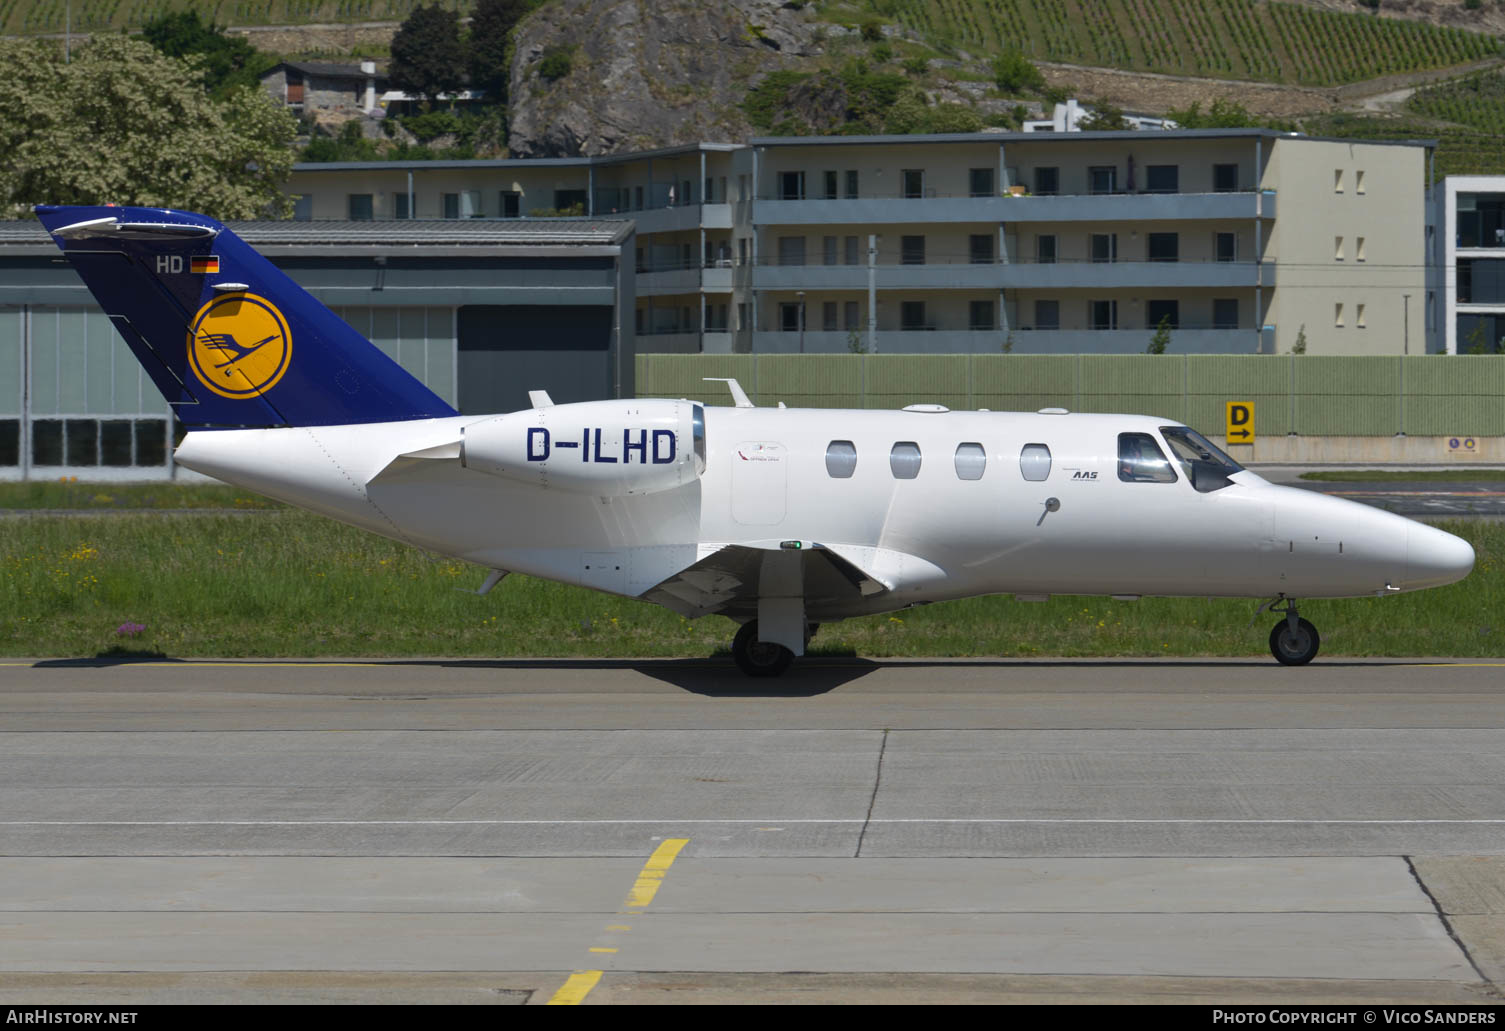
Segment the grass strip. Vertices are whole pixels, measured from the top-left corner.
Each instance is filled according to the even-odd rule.
[[[1505,484],[1505,469],[1491,469],[1471,468],[1411,470],[1379,469],[1363,470],[1335,470],[1313,471],[1300,474],[1299,479],[1306,481],[1357,482],[1478,482]]]
[[[277,502],[241,488],[216,483],[188,484],[169,482],[111,483],[56,480],[0,483],[0,510],[28,510],[203,509],[268,510],[286,507]]]
[[[414,549],[292,508],[249,519],[232,515],[125,514],[109,519],[51,516],[10,520],[0,541],[0,653],[9,656],[92,656],[117,652],[189,657],[360,656],[542,657],[547,656],[648,657],[704,656],[726,649],[735,627],[723,616],[690,621],[657,606],[525,577],[511,577],[486,598],[464,593],[478,587],[485,571],[465,563],[434,558]],[[1263,655],[1274,617],[1264,615],[1249,629],[1255,601],[1150,598],[1137,602],[1062,596],[1037,605],[995,595],[857,619],[825,627],[814,642],[813,653],[875,656],[1148,656]],[[1325,656],[1440,655],[1468,657],[1505,655],[1505,593],[1499,573],[1505,558],[1505,525],[1480,520],[1439,524],[1471,541],[1480,557],[1474,575],[1458,585],[1392,597],[1303,602],[1300,611],[1320,628]]]

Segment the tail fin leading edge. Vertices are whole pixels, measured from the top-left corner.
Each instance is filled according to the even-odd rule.
[[[36,213],[181,420],[190,428],[308,426],[412,420],[456,415],[456,411],[220,223],[201,215],[164,209],[78,206],[37,206]]]

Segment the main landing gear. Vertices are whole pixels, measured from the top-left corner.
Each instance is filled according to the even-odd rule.
[[[756,620],[751,620],[741,626],[733,640],[732,651],[735,662],[746,675],[754,677],[777,677],[787,671],[795,656],[789,648],[772,642],[758,641],[758,624]],[[819,624],[808,624],[804,639],[807,645],[818,629]]]
[[[1260,611],[1284,612],[1285,616],[1271,630],[1269,644],[1272,655],[1283,665],[1294,666],[1308,664],[1317,654],[1320,647],[1320,636],[1314,625],[1307,620],[1299,617],[1295,601],[1283,596],[1261,607]],[[1283,609],[1277,607],[1282,601],[1286,605]]]

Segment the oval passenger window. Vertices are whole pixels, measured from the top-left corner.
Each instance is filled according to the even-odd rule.
[[[1022,476],[1026,481],[1039,482],[1044,481],[1048,478],[1051,467],[1051,453],[1047,445],[1036,443],[1024,445],[1020,457],[1020,467]]]
[[[856,469],[857,456],[854,444],[848,440],[835,440],[828,445],[825,458],[828,475],[833,478],[850,478]]]

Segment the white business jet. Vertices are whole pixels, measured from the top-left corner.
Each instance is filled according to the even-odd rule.
[[[758,408],[729,380],[734,407],[707,407],[693,400],[630,399],[558,404],[534,390],[531,409],[499,415],[460,415],[224,227],[205,216],[162,209],[42,206],[38,215],[189,430],[176,452],[178,464],[364,529],[488,568],[482,594],[512,571],[652,601],[691,618],[719,612],[742,624],[731,650],[743,672],[762,677],[782,675],[821,623],[973,595],[1008,592],[1030,601],[1056,594],[1251,597],[1281,615],[1268,638],[1273,656],[1287,666],[1308,663],[1320,648],[1317,629],[1298,614],[1297,599],[1384,595],[1453,583],[1471,572],[1475,556],[1467,541],[1370,506],[1267,483],[1184,424],[1144,416],[953,411],[925,403],[894,411]]]

